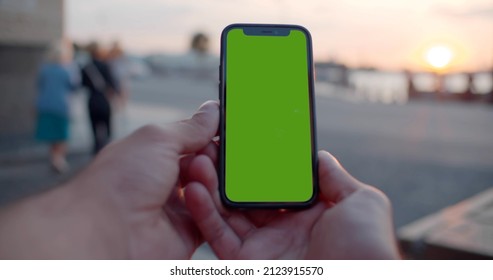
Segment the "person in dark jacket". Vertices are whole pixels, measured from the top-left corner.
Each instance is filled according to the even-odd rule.
[[[82,84],[89,91],[88,108],[91,126],[93,134],[93,153],[96,154],[111,140],[111,105],[110,103],[112,96],[118,94],[118,87],[108,65],[104,60],[104,53],[100,46],[96,43],[91,43],[88,48],[91,58],[87,65],[82,70]]]

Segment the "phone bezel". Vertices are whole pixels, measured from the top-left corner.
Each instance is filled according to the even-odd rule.
[[[221,43],[219,75],[220,120],[219,133],[220,137],[219,144],[219,166],[218,170],[219,186],[219,190],[222,203],[226,206],[232,208],[273,208],[277,209],[300,208],[306,208],[314,204],[317,199],[319,190],[318,181],[318,164],[317,147],[314,84],[313,58],[312,51],[312,42],[311,35],[307,29],[298,25],[272,24],[245,24],[237,23],[226,26],[221,35]],[[226,174],[225,166],[226,156],[226,121],[225,117],[226,113],[226,66],[226,53],[227,35],[229,31],[239,28],[268,30],[283,29],[298,30],[304,33],[307,41],[307,70],[308,78],[311,134],[312,174],[313,187],[312,196],[309,200],[302,202],[236,202],[229,199],[226,194],[225,178]]]

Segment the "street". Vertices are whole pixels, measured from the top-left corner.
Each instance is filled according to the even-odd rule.
[[[393,204],[395,227],[400,227],[412,221],[469,197],[493,186],[493,108],[486,105],[449,103],[417,102],[398,105],[346,101],[342,98],[328,97],[319,86],[316,99],[318,136],[318,147],[334,154],[348,171],[361,181],[376,186],[388,195]],[[217,99],[217,85],[216,81],[170,77],[160,78],[152,77],[131,82],[131,97],[125,117],[124,131],[117,132],[119,138],[147,122],[160,123],[174,121],[191,115],[200,104],[209,99]],[[26,195],[55,185],[69,178],[71,174],[61,177],[54,175],[46,165],[42,156],[35,159],[1,161],[0,182],[0,204],[4,204]],[[89,149],[91,145],[83,95],[80,95],[74,109],[73,136],[70,145],[75,152],[69,158],[74,174],[90,161]]]
[[[479,192],[493,186],[493,107],[478,104],[418,102],[404,105],[348,102],[334,97],[328,97],[320,90],[316,100],[318,139],[318,148],[329,151],[338,158],[343,166],[359,180],[377,187],[387,194],[393,203],[395,226],[400,227],[418,218],[458,202]],[[152,79],[133,82],[132,87],[132,99],[136,102],[146,104],[161,105],[181,110],[184,115],[190,115],[203,102],[209,99],[217,99],[217,84],[211,80]]]

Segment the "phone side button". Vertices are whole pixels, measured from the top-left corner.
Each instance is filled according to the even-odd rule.
[[[219,82],[218,85],[218,99],[221,103],[221,82]]]
[[[222,66],[220,63],[218,71],[219,75],[219,80],[221,83],[222,79]]]

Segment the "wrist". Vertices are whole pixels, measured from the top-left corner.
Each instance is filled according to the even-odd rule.
[[[81,253],[82,258],[93,259],[120,259],[128,257],[128,244],[127,240],[128,230],[125,222],[123,218],[123,214],[115,199],[111,194],[107,186],[101,185],[86,185],[84,181],[81,183],[76,179],[71,182],[64,187],[67,194],[67,200],[70,201],[70,206],[67,206],[67,212],[66,217],[72,221],[64,221],[71,224],[73,228],[71,240],[78,240],[79,242],[73,248],[79,250],[83,248]]]
[[[121,245],[123,238],[111,228],[115,226],[110,218],[111,212],[103,209],[95,203],[90,203],[89,194],[84,194],[76,184],[70,183],[69,184],[23,200],[0,210],[0,222],[2,226],[0,230],[0,259],[87,259],[110,258],[125,258],[125,251]]]

